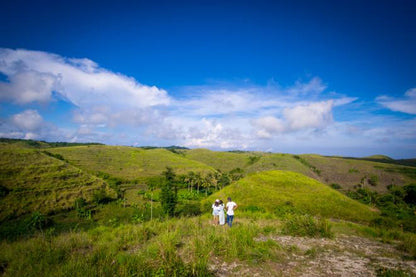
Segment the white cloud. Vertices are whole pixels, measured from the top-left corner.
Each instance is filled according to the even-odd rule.
[[[380,104],[393,111],[396,111],[414,115],[416,115],[416,88],[412,88],[407,91],[406,92],[403,98],[399,99],[386,96],[381,96],[376,99],[376,101]]]
[[[78,107],[83,115],[85,121],[107,123],[101,121],[108,119],[116,120],[111,115],[116,113],[138,111],[150,108],[156,109],[160,105],[168,105],[171,101],[166,91],[153,86],[142,85],[132,78],[106,70],[89,59],[68,59],[57,55],[44,52],[23,50],[0,49],[0,72],[8,76],[10,83],[0,82],[0,97],[7,100],[11,99],[15,102],[24,104],[36,101],[46,102],[51,100],[52,91],[57,92],[74,105]],[[106,112],[100,115],[88,111],[106,106]]]
[[[34,71],[26,71],[24,72],[20,72],[10,76],[10,83],[0,83],[0,100],[10,100],[18,104],[27,104],[33,102],[48,103],[52,98],[52,91],[56,89],[57,79],[54,75],[47,73],[41,73]]]
[[[13,115],[11,119],[12,123],[18,128],[23,131],[33,131],[37,130],[42,127],[44,123],[43,119],[36,110],[27,110],[23,112],[18,114]]]
[[[288,108],[283,111],[283,114],[286,120],[290,130],[298,130],[308,128],[323,128],[329,125],[332,121],[332,115],[333,101],[323,101],[325,102],[312,103],[305,105],[299,106],[292,108]]]
[[[326,128],[328,126],[333,122],[332,114],[333,102],[331,101],[324,101],[322,102],[310,103],[306,105],[304,104],[289,108],[285,108],[282,113],[282,118],[278,118],[273,116],[265,116],[252,121],[253,127],[258,138],[271,138],[275,135],[280,135],[284,133],[290,133],[302,130],[314,130]]]
[[[253,124],[257,130],[256,131],[256,135],[260,138],[268,139],[272,137],[272,134],[280,134],[284,132],[287,128],[285,122],[282,120],[278,118],[271,116],[267,116],[265,117],[259,118],[253,121]]]
[[[295,96],[317,95],[323,92],[327,87],[325,84],[323,84],[321,79],[317,77],[313,77],[308,83],[304,83],[299,81],[296,82],[295,85],[287,90],[290,94],[297,95]]]

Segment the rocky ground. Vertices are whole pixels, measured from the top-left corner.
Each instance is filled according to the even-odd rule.
[[[231,262],[226,262],[214,257],[211,264],[210,269],[218,276],[336,276],[416,276],[416,260],[411,259],[394,244],[388,244],[365,238],[354,236],[341,235],[333,239],[322,239],[286,236],[258,237],[257,240],[267,240],[271,239],[278,243],[282,248],[282,258],[277,261],[270,261],[261,265],[245,264],[237,261]],[[397,275],[382,275],[382,273],[390,273]]]

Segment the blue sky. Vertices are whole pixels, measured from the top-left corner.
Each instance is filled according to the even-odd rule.
[[[291,153],[312,153],[360,157],[375,154],[384,154],[396,158],[416,158],[416,10],[415,1],[114,1],[17,1],[2,1],[0,14],[0,136],[58,141],[98,142],[121,145],[180,145],[193,148],[202,147],[217,150],[241,149]]]

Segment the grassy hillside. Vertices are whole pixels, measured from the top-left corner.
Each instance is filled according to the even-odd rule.
[[[185,155],[187,158],[201,162],[221,171],[226,172],[230,171],[236,168],[241,168],[247,173],[272,170],[288,170],[297,172],[309,176],[314,176],[313,172],[306,166],[289,154],[276,154],[260,152],[225,152],[213,151],[206,149],[194,149],[192,150],[184,151]]]
[[[92,172],[104,172],[116,177],[131,180],[149,177],[158,176],[165,170],[167,166],[172,167],[177,174],[183,174],[189,171],[213,171],[212,167],[199,162],[190,160],[184,157],[180,154],[176,154],[164,149],[152,149],[146,150],[132,147],[118,146],[90,145],[92,146],[66,147],[54,148],[48,149],[49,152],[60,155],[72,164],[82,169]]]
[[[378,192],[387,192],[387,186],[392,184],[400,186],[407,184],[416,182],[416,167],[412,167],[378,162],[359,159],[354,159],[335,157],[327,157],[316,155],[300,155],[306,162],[319,169],[320,173],[317,179],[327,184],[339,184],[345,190],[353,190],[355,186],[360,184],[362,186]]]
[[[44,152],[34,149],[25,148],[20,145],[10,144],[1,144],[0,151],[0,183],[3,192],[0,204],[0,222],[9,216],[17,216],[34,211],[38,211],[46,214],[50,212],[73,207],[75,199],[82,197],[88,201],[92,199],[95,192],[103,190],[110,195],[114,195],[114,193],[103,180],[97,178],[86,173],[81,170],[70,165],[65,162],[45,154]]]
[[[210,209],[212,203],[218,198],[225,200],[228,196],[232,197],[243,211],[257,210],[279,214],[286,211],[291,212],[322,216],[328,218],[335,218],[361,222],[369,222],[377,216],[376,212],[371,211],[369,207],[355,201],[317,181],[297,173],[285,171],[268,171],[250,175],[214,194],[201,203],[206,210]]]

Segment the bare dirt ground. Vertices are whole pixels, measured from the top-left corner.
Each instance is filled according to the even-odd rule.
[[[214,256],[210,268],[218,276],[322,276],[376,276],[383,270],[393,269],[404,275],[392,275],[395,276],[416,276],[416,260],[411,260],[393,244],[388,244],[365,238],[354,236],[341,235],[334,239],[320,239],[300,237],[283,236],[263,237],[258,237],[257,240],[267,240],[271,239],[277,242],[282,248],[282,258],[277,261],[271,261],[257,265],[252,263],[243,263],[239,261],[229,262],[224,262]]]

